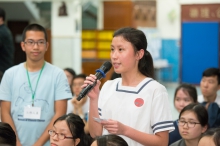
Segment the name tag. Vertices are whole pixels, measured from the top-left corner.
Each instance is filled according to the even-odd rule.
[[[29,119],[40,119],[41,113],[41,107],[33,107],[29,106],[31,107],[24,107],[24,116],[22,117]]]

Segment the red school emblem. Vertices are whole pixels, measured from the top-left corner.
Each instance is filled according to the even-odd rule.
[[[144,103],[144,100],[141,98],[137,98],[134,102],[134,103],[137,107],[141,107]]]

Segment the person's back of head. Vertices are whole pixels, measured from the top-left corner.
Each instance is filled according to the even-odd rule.
[[[218,85],[220,85],[220,69],[218,68],[209,68],[207,69],[203,72],[202,77],[211,77],[216,76],[217,77]]]
[[[3,10],[0,6],[0,20],[1,18],[4,23],[6,15],[4,10],[4,8]]]
[[[96,140],[97,146],[128,146],[127,142],[121,137],[117,135],[111,134],[107,135],[104,135],[96,138]]]
[[[6,123],[0,122],[0,145],[5,146],[16,146],[16,136],[14,131],[8,123]]]
[[[199,142],[198,146],[207,146],[205,145],[210,144],[212,143],[216,145],[214,146],[220,146],[220,127],[218,128],[213,128],[209,129],[203,134],[202,135],[199,141]]]

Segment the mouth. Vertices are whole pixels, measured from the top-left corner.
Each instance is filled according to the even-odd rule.
[[[121,63],[113,63],[114,68],[118,68],[120,64]]]
[[[33,55],[36,56],[40,54],[40,52],[32,52]]]
[[[185,131],[182,132],[183,135],[187,135],[189,133]]]
[[[53,143],[51,143],[51,146],[59,146]]]

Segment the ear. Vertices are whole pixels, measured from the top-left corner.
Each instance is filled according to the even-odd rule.
[[[46,52],[48,50],[49,44],[47,41],[46,46]]]
[[[25,52],[25,44],[26,43],[22,42],[20,44],[23,51]]]
[[[203,127],[202,128],[202,133],[203,133],[208,129],[208,125],[207,125]]]
[[[137,50],[136,56],[137,58],[135,59],[140,60],[144,55],[144,50],[142,49],[138,51]]]
[[[75,146],[77,146],[79,144],[80,140],[78,137],[76,140],[75,138]]]

